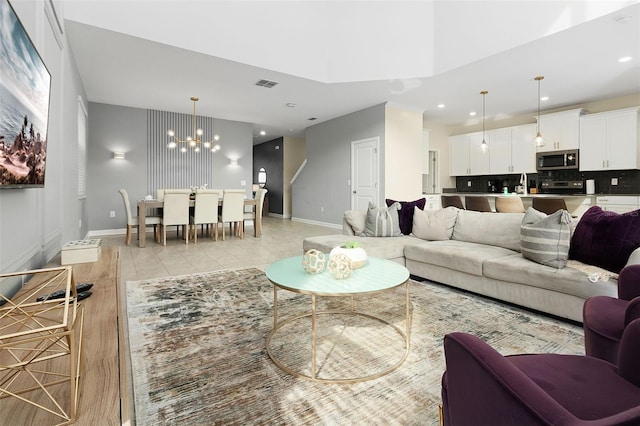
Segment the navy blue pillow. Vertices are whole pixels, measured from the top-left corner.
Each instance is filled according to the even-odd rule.
[[[398,201],[390,199],[386,199],[386,203],[389,208],[394,202],[399,202],[401,206],[399,213],[399,226],[402,234],[406,235],[410,235],[412,231],[413,219],[414,211],[414,207],[417,207],[423,211],[426,203],[426,198],[422,198],[414,201]]]

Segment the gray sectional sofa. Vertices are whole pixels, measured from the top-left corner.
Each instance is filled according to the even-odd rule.
[[[358,241],[369,255],[393,260],[406,266],[413,275],[575,321],[582,322],[582,306],[587,298],[599,295],[617,297],[617,275],[588,265],[575,264],[559,269],[534,262],[523,257],[520,251],[520,228],[524,213],[482,213],[448,207],[455,211],[449,238],[437,241],[421,239],[409,234],[396,237],[363,237],[355,235],[364,224],[366,211],[346,211],[343,223],[343,234],[305,238],[302,250],[317,249],[327,253],[333,248],[350,241]],[[636,249],[627,263],[640,263],[640,249]],[[588,275],[598,270],[602,273],[596,283],[589,279]]]

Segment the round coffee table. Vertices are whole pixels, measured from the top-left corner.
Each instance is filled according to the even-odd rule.
[[[326,270],[319,274],[307,274],[302,267],[302,255],[277,261],[267,267],[266,276],[274,286],[273,330],[267,336],[266,349],[269,356],[275,364],[285,372],[301,378],[318,382],[333,383],[352,383],[374,379],[390,373],[398,368],[405,360],[409,352],[410,342],[410,288],[409,271],[403,266],[393,261],[377,258],[369,257],[365,266],[355,270],[349,278],[342,280],[333,279]],[[392,328],[401,336],[405,350],[400,360],[388,368],[374,374],[356,377],[336,378],[318,378],[316,366],[316,323],[318,315],[334,315],[336,314],[358,315],[378,321]],[[284,326],[305,317],[311,317],[311,366],[310,375],[291,369],[275,356],[270,347],[272,337]],[[405,329],[403,330],[390,322],[369,313],[354,311],[353,295],[372,294],[395,288],[405,284]],[[311,313],[279,321],[278,316],[278,288],[294,292],[311,295]],[[350,310],[338,310],[316,311],[316,296],[331,296],[336,297],[351,296]]]

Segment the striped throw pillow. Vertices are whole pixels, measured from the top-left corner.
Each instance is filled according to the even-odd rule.
[[[369,201],[364,231],[362,235],[370,237],[394,237],[402,235],[399,225],[399,221],[398,210],[401,208],[400,203],[396,202],[387,208],[383,207],[377,208],[375,204]]]
[[[528,208],[522,221],[520,233],[521,235],[521,250],[523,257],[538,263],[559,269],[564,268],[567,263],[571,238],[570,231],[571,215],[565,210],[559,210],[549,216],[530,207]]]

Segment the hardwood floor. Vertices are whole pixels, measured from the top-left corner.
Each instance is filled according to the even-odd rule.
[[[248,267],[263,268],[274,260],[302,254],[302,241],[306,236],[333,234],[340,234],[340,230],[294,222],[289,220],[265,217],[263,221],[263,237],[254,239],[252,230],[249,226],[244,239],[234,238],[216,242],[200,235],[197,244],[186,244],[173,233],[168,239],[166,247],[154,243],[152,233],[147,234],[148,241],[146,248],[138,248],[135,244],[135,235],[131,246],[124,246],[125,235],[102,237],[102,254],[99,262],[73,265],[73,273],[77,283],[93,281],[92,296],[84,300],[84,360],[76,425],[103,425],[134,424],[125,413],[130,412],[131,397],[128,380],[130,373],[120,368],[121,360],[125,355],[124,347],[126,342],[119,333],[119,323],[122,319],[118,301],[122,304],[126,282],[165,276]],[[59,423],[60,419],[13,398],[0,399],[0,425],[47,425]],[[59,266],[59,255],[47,266]],[[121,403],[124,415],[121,419]]]

